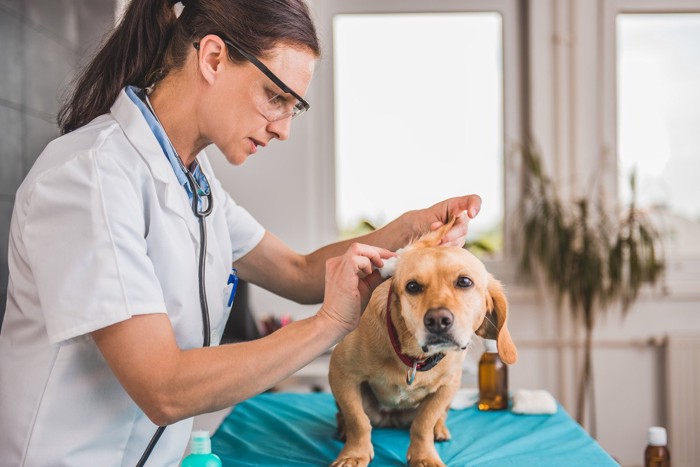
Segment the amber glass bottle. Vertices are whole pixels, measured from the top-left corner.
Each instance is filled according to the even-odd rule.
[[[479,396],[478,409],[484,411],[504,410],[508,408],[508,372],[507,367],[500,358],[497,352],[497,345],[496,340],[484,339],[485,351],[482,355],[479,364]]]
[[[665,428],[656,426],[654,426],[649,428],[648,435],[648,444],[645,450],[644,457],[644,467],[670,467],[670,453],[667,444],[667,433]]]

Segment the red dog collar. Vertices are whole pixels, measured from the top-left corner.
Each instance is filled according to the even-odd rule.
[[[406,381],[408,385],[411,385],[415,378],[416,371],[427,371],[431,369],[444,358],[445,353],[439,353],[422,360],[410,357],[401,351],[397,334],[390,315],[390,307],[392,295],[392,287],[389,287],[389,292],[387,300],[386,315],[387,330],[394,350],[396,354],[400,359],[408,368]]]

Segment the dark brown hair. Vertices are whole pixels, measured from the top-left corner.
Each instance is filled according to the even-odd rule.
[[[62,135],[86,124],[96,117],[108,113],[122,88],[129,84],[144,88],[160,80],[170,71],[182,67],[193,43],[208,34],[216,34],[232,41],[249,53],[260,57],[280,43],[307,48],[316,55],[320,55],[319,39],[304,0],[186,0],[181,15],[177,19],[173,5],[178,2],[171,0],[132,0],[119,23],[98,52],[77,78],[74,87],[58,112],[58,122]],[[245,59],[230,47],[227,52],[232,61],[240,62]]]

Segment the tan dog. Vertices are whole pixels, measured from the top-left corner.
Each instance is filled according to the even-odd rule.
[[[451,223],[436,231],[429,233],[403,250],[397,261],[395,275],[375,290],[356,330],[344,338],[333,351],[330,362],[329,381],[339,409],[337,417],[339,436],[347,442],[332,467],[367,466],[374,454],[371,438],[371,427],[410,427],[410,442],[407,457],[410,466],[444,466],[433,442],[450,440],[450,434],[445,424],[448,408],[461,382],[462,366],[471,337],[482,325],[491,324],[483,318],[492,310],[497,318],[499,354],[504,362],[511,364],[517,360],[517,352],[506,326],[507,302],[500,284],[486,270],[483,263],[463,248],[438,246],[444,234],[451,227]]]

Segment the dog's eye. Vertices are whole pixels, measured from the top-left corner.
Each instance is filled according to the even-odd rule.
[[[416,281],[415,280],[411,280],[406,284],[405,289],[408,293],[412,294],[416,294],[422,291],[423,287]]]
[[[469,288],[473,286],[473,281],[469,278],[465,276],[461,276],[457,279],[456,284],[456,286],[462,288]]]

